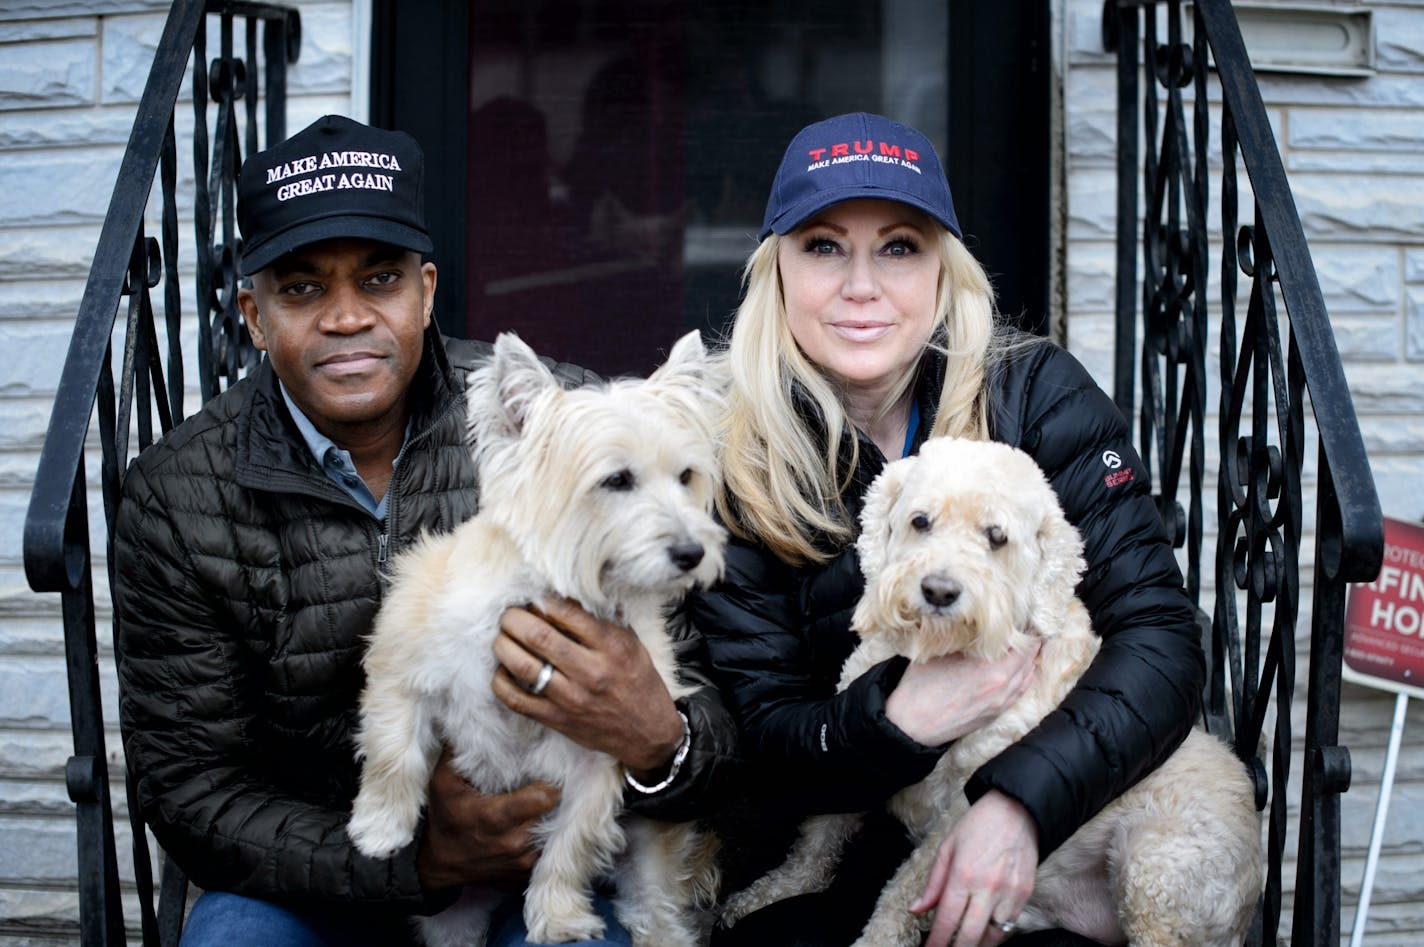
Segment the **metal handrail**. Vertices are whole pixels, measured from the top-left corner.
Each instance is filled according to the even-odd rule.
[[[1221,87],[1223,153],[1220,330],[1216,592],[1206,640],[1212,666],[1206,706],[1212,725],[1228,735],[1258,778],[1261,805],[1269,809],[1269,875],[1249,944],[1275,943],[1280,922],[1296,664],[1294,633],[1300,588],[1306,391],[1318,434],[1313,603],[1292,942],[1333,945],[1339,938],[1339,794],[1349,786],[1349,752],[1337,746],[1344,584],[1374,577],[1384,548],[1379,504],[1318,280],[1234,14],[1227,0],[1199,0],[1188,13],[1182,0],[1106,0],[1103,25],[1119,57],[1118,354],[1114,393],[1126,414],[1140,417],[1140,442],[1168,527],[1186,551],[1189,591],[1201,598],[1205,521],[1208,325],[1208,51]],[[205,401],[249,366],[250,346],[235,308],[233,188],[241,153],[256,150],[263,122],[268,142],[285,137],[285,66],[295,60],[300,26],[295,10],[267,4],[178,0],[170,13],[139,108],[76,320],[26,519],[23,557],[32,589],[61,593],[75,750],[65,774],[77,816],[82,943],[120,945],[125,939],[100,701],[85,462],[86,435],[97,410],[105,517],[111,531],[133,423],[140,450],[184,415],[178,270],[175,107],[189,60],[206,67],[193,69],[198,382]],[[135,866],[144,945],[176,944],[187,882],[167,864],[156,911],[147,841],[132,798]],[[1238,227],[1235,209],[1238,160],[1256,197],[1254,221]],[[144,213],[156,175],[163,195],[160,239],[145,234]],[[116,316],[127,309],[121,368],[115,377],[110,339]],[[220,52],[207,64],[207,16],[220,16]],[[266,114],[259,120],[257,74],[245,66],[265,61]],[[152,301],[160,296],[169,351],[160,352]],[[1269,718],[1274,728],[1269,772],[1257,753]],[[1237,326],[1237,279],[1250,280],[1244,320]],[[246,22],[245,56],[232,52],[236,20]],[[1137,156],[1139,116],[1147,130],[1148,152]],[[1196,96],[1191,129],[1185,119],[1185,95]],[[1156,40],[1159,9],[1166,15],[1167,40]],[[1138,230],[1139,187],[1149,207]],[[1277,292],[1287,317],[1278,326]]]
[[[1210,380],[1220,385],[1217,426],[1215,600],[1203,634],[1210,667],[1204,710],[1208,727],[1228,738],[1257,779],[1259,807],[1268,809],[1267,879],[1248,944],[1276,944],[1285,889],[1282,875],[1294,741],[1291,710],[1296,696],[1295,630],[1298,616],[1303,552],[1314,561],[1304,737],[1293,914],[1288,939],[1297,944],[1337,945],[1340,931],[1339,795],[1350,786],[1349,750],[1337,745],[1346,584],[1375,578],[1383,556],[1383,520],[1362,437],[1314,266],[1235,14],[1227,0],[1106,0],[1103,19],[1105,46],[1118,55],[1118,259],[1115,399],[1126,415],[1139,417],[1139,442],[1168,530],[1185,553],[1188,590],[1200,603],[1205,524],[1207,393]],[[1220,246],[1215,248],[1206,218],[1211,188],[1208,76],[1214,72],[1221,92]],[[1312,456],[1317,470],[1314,547],[1305,549],[1304,470]],[[1252,222],[1238,222],[1238,165],[1244,169],[1255,201]],[[1207,290],[1209,255],[1218,249],[1222,293],[1213,313]],[[1219,348],[1217,376],[1209,380],[1206,356],[1214,327]],[[1307,395],[1317,435],[1313,455],[1305,433]],[[1238,281],[1247,281],[1245,306],[1238,306]],[[1138,231],[1139,185],[1146,205]],[[1270,772],[1259,754],[1268,741]],[[1139,161],[1139,128],[1148,148]]]
[[[77,810],[81,939],[85,945],[123,945],[126,941],[111,805],[99,677],[85,459],[87,434],[96,411],[102,451],[101,480],[109,549],[132,425],[137,423],[137,450],[155,440],[154,413],[162,434],[183,418],[184,371],[180,335],[182,301],[178,275],[175,110],[190,59],[204,67],[193,69],[195,179],[201,184],[195,210],[197,299],[203,329],[197,340],[200,388],[205,400],[249,363],[250,346],[235,308],[233,187],[239,163],[236,102],[246,100],[246,148],[258,146],[258,81],[248,79],[246,63],[265,59],[266,128],[269,141],[285,137],[285,70],[299,49],[300,21],[296,10],[263,3],[177,0],[169,13],[141,99],[76,318],[44,442],[24,529],[24,563],[32,590],[61,593],[74,751],[65,768],[68,792]],[[176,944],[187,883],[170,863],[164,867],[162,896],[155,909],[149,847],[129,782],[135,875],[144,945]],[[157,175],[161,194],[161,241],[145,235],[145,211]],[[111,334],[120,309],[127,309],[122,364],[115,382]],[[167,372],[154,321],[153,291],[160,286],[168,345]],[[207,16],[219,17],[222,53],[207,65]],[[209,165],[207,118],[210,105],[216,105],[216,159]],[[246,58],[232,54],[234,21],[246,24]],[[211,211],[215,200],[222,211],[219,236]],[[258,24],[263,24],[263,52],[257,55]]]

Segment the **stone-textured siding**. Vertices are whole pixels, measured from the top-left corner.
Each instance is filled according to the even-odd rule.
[[[31,594],[23,572],[20,542],[28,495],[71,325],[167,3],[162,0],[0,0],[0,252],[0,534],[5,540],[0,556],[0,945],[52,945],[78,942],[73,811],[62,784],[69,746],[67,695],[57,597]],[[1424,513],[1424,281],[1424,1],[1374,3],[1378,74],[1364,79],[1264,76],[1263,88],[1333,318],[1386,514],[1410,520]],[[1066,326],[1070,347],[1109,385],[1111,381],[1115,111],[1111,60],[1100,49],[1099,0],[1055,0],[1060,11],[1066,157],[1067,290]],[[1417,750],[1424,708],[1412,706],[1370,912],[1369,945],[1403,945],[1424,939],[1424,820],[1424,753]],[[1344,928],[1347,936],[1361,879],[1392,710],[1392,696],[1347,684],[1340,735],[1355,763],[1354,788],[1344,797]],[[349,0],[297,3],[303,14],[303,49],[290,77],[289,127],[296,129],[323,112],[350,110],[352,9]],[[115,723],[107,612],[98,619],[109,723]],[[129,877],[126,832],[121,828],[120,872]],[[117,739],[111,739],[110,765],[118,778]],[[97,536],[103,513],[96,507],[89,516]]]
[[[21,539],[30,490],[70,332],[135,113],[169,6],[168,0],[88,0],[0,0],[0,228],[0,538],[0,797],[0,943],[9,947],[79,943],[74,812],[64,786],[64,764],[72,750],[59,597],[29,592],[21,555]],[[351,111],[352,6],[349,0],[296,3],[303,15],[303,43],[298,63],[289,72],[289,127],[298,128],[323,113]],[[123,799],[121,751],[117,737],[107,588],[100,568],[98,628],[110,764],[116,798]],[[179,147],[181,204],[192,204],[191,151],[182,145],[184,124],[192,128],[186,83],[179,106]],[[132,877],[125,809],[119,804],[119,865],[124,880]],[[92,497],[97,498],[98,439],[91,433],[87,463]],[[95,504],[89,512],[96,553],[102,557],[102,509]],[[137,938],[137,910],[131,902],[127,914],[131,937]],[[180,262],[191,268],[191,245],[180,242]],[[216,49],[217,19],[210,18],[209,56]],[[191,278],[183,290],[191,298]]]
[[[1424,310],[1424,66],[1424,2],[1320,3],[1313,0],[1307,6],[1374,11],[1376,74],[1368,77],[1325,77],[1273,73],[1260,75],[1263,97],[1290,180],[1336,335],[1385,515],[1410,521],[1424,514]],[[1102,48],[1100,23],[1103,5],[1095,0],[1068,0],[1063,8],[1064,133],[1066,153],[1067,305],[1066,330],[1070,346],[1107,386],[1112,379],[1112,305],[1115,253],[1115,66]],[[1394,947],[1424,942],[1424,818],[1424,751],[1420,751],[1424,707],[1412,700],[1372,894],[1365,944]],[[1348,942],[1364,871],[1394,705],[1394,695],[1346,684],[1339,741],[1353,753],[1353,785],[1342,801],[1343,890],[1342,942]],[[1298,645],[1303,659],[1308,647],[1309,594],[1307,573]],[[1211,145],[1213,194],[1219,192],[1220,140]],[[1210,261],[1212,312],[1219,299],[1218,261]],[[1215,389],[1208,393],[1208,442],[1216,425]],[[1302,674],[1295,732],[1298,740],[1304,729]],[[1306,497],[1307,529],[1313,528],[1313,499]],[[1208,523],[1213,522],[1215,496],[1207,491]],[[1287,860],[1286,887],[1293,887],[1294,860]],[[1299,799],[1299,773],[1292,775],[1290,795]],[[1214,206],[1208,223],[1217,231],[1221,220]],[[1203,600],[1208,606],[1214,593],[1208,576]],[[1288,895],[1282,933],[1290,934]],[[1210,569],[1210,545],[1201,560]]]

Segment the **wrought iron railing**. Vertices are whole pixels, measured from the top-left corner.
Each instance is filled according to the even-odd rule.
[[[1337,744],[1346,584],[1374,578],[1384,550],[1381,509],[1319,284],[1235,14],[1227,0],[1107,0],[1103,20],[1105,45],[1119,57],[1116,401],[1126,414],[1140,417],[1139,446],[1152,475],[1163,517],[1185,557],[1189,590],[1200,603],[1207,494],[1215,479],[1215,598],[1205,634],[1210,672],[1205,704],[1208,725],[1228,737],[1257,777],[1259,805],[1267,810],[1268,878],[1248,944],[1338,945],[1340,933],[1340,799],[1350,782],[1349,751]],[[1282,932],[1283,866],[1292,778],[1299,778],[1299,822],[1291,923]],[[1303,557],[1313,557],[1309,656],[1295,653]],[[1300,742],[1291,729],[1298,663],[1305,663],[1305,734]],[[1215,472],[1208,477],[1208,391],[1218,384]],[[1308,541],[1304,502],[1310,468],[1315,473],[1313,548]],[[1214,176],[1219,177],[1220,230],[1213,234],[1207,210]],[[1219,99],[1220,167],[1211,167],[1212,115]],[[1243,168],[1254,209],[1247,223],[1238,220]],[[1213,307],[1207,283],[1214,253],[1220,268],[1220,298]],[[1218,350],[1215,379],[1208,376],[1208,352],[1214,342]],[[1314,423],[1314,446],[1308,441],[1307,418]],[[1259,758],[1268,746],[1270,772]],[[1139,133],[1147,151],[1139,162]]]
[[[76,805],[81,937],[85,946],[126,944],[101,702],[85,457],[87,435],[96,411],[101,451],[101,491],[110,549],[120,486],[134,432],[139,451],[185,416],[185,343],[197,349],[197,385],[203,401],[239,377],[255,355],[236,307],[234,188],[242,153],[259,148],[259,126],[265,126],[267,142],[285,139],[286,67],[298,53],[300,24],[296,10],[262,3],[176,0],[168,17],[137,112],[75,323],[45,440],[25,525],[24,554],[27,577],[34,591],[61,593],[74,750],[65,770],[68,793]],[[155,900],[152,858],[131,786],[126,780],[141,934],[146,947],[178,943],[187,883],[171,861],[163,865],[160,896]],[[185,305],[180,282],[177,98],[192,60],[192,159],[196,193],[193,208],[195,294],[186,305],[199,317],[197,338],[184,343],[180,329]],[[159,185],[159,238],[148,236],[144,218],[156,178]],[[127,318],[117,374],[111,338],[120,311]],[[209,21],[217,23],[219,52],[208,62]],[[155,320],[155,300],[161,300],[163,344]],[[234,52],[238,30],[243,30],[244,51]],[[266,107],[259,120],[259,97]]]
[[[1339,794],[1349,786],[1349,756],[1337,743],[1345,583],[1372,579],[1384,545],[1380,509],[1314,269],[1234,14],[1226,0],[1106,0],[1103,30],[1119,61],[1119,153],[1116,399],[1127,414],[1140,416],[1140,449],[1153,474],[1164,518],[1185,553],[1189,590],[1200,601],[1206,540],[1208,349],[1219,346],[1214,601],[1205,637],[1211,662],[1206,716],[1257,773],[1261,804],[1268,809],[1269,877],[1249,943],[1337,944],[1340,936]],[[84,945],[122,944],[125,936],[100,699],[85,462],[86,435],[97,410],[104,516],[111,529],[125,462],[185,415],[175,117],[178,91],[192,61],[195,275],[197,386],[204,401],[238,378],[251,362],[251,346],[235,307],[234,182],[241,155],[285,136],[285,70],[299,49],[296,11],[268,4],[180,0],[173,5],[140,106],[80,307],[47,434],[25,528],[25,563],[32,589],[61,594],[75,751],[65,773],[78,824],[81,937]],[[129,797],[140,927],[145,945],[177,943],[187,882],[167,862],[156,903],[147,837]],[[1291,730],[1298,657],[1295,650],[1303,554],[1314,558],[1303,750]],[[1299,843],[1291,930],[1281,935],[1282,871],[1293,772],[1300,777]],[[1219,84],[1221,168],[1211,168],[1208,80]],[[146,235],[144,214],[156,178],[160,188],[160,238]],[[1255,207],[1250,223],[1238,222],[1238,168],[1244,168]],[[1315,506],[1313,546],[1308,549],[1303,499],[1313,461]],[[1213,235],[1207,210],[1213,175],[1219,175],[1220,231]],[[1213,251],[1220,267],[1221,292],[1214,310],[1206,288]],[[120,310],[126,317],[121,363],[115,372],[112,331]],[[219,53],[208,63],[209,18],[219,23]],[[163,340],[155,320],[154,299],[162,299]],[[245,52],[233,52],[238,29],[245,29]],[[1307,416],[1315,426],[1315,450],[1307,441]],[[1257,756],[1268,742],[1270,770]]]

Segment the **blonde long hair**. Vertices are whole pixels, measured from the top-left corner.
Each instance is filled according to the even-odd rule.
[[[744,299],[737,313],[726,355],[731,385],[723,432],[723,489],[716,503],[723,519],[738,536],[763,543],[787,563],[824,562],[855,535],[855,526],[841,497],[858,462],[858,445],[835,384],[804,356],[791,334],[786,317],[778,261],[781,237],[772,233],[752,253],[743,273]],[[939,228],[938,250],[941,263],[933,338],[941,339],[947,367],[931,436],[952,435],[983,439],[988,436],[985,379],[995,332],[993,293],[987,274],[961,241],[946,229]],[[915,380],[910,372],[888,399],[884,410],[895,404]]]

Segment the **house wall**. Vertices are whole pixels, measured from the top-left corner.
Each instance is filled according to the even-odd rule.
[[[30,0],[0,0],[0,946],[78,944],[77,860],[73,808],[64,786],[64,765],[72,751],[59,596],[31,593],[24,572],[21,540],[29,496],[63,359],[121,159],[169,6],[167,0]],[[302,48],[289,74],[289,127],[295,129],[328,112],[352,113],[353,3],[342,1],[298,3],[302,16]],[[98,627],[111,774],[117,799],[123,798],[107,592],[102,567],[97,571]],[[182,143],[192,117],[179,107],[179,131],[180,191],[193,192],[191,161]],[[123,879],[131,879],[128,833],[121,802],[119,866]],[[90,496],[97,499],[98,437],[90,432]],[[89,514],[97,554],[102,556],[102,509],[93,505]],[[209,56],[217,49],[217,18],[209,18]],[[183,267],[191,269],[191,238],[178,249]],[[138,911],[132,898],[125,916],[136,933]],[[186,82],[179,102],[192,101]],[[191,303],[192,278],[186,279],[185,293]]]
[[[71,750],[58,597],[29,592],[21,557],[22,526],[60,366],[137,102],[168,5],[160,0],[89,2],[0,0],[0,395],[0,946],[77,942],[76,862],[72,806],[65,793],[62,768]],[[1262,87],[1314,254],[1386,514],[1407,520],[1424,513],[1424,308],[1424,81],[1424,1],[1335,5],[1375,11],[1377,74],[1365,79],[1263,75]],[[1063,326],[1070,347],[1111,386],[1115,99],[1112,61],[1101,49],[1099,0],[1057,0],[1064,189],[1059,210],[1066,234]],[[1411,706],[1373,897],[1367,944],[1403,946],[1424,934],[1424,752],[1414,748],[1424,730],[1424,707]],[[365,3],[301,1],[303,46],[290,77],[289,127],[295,129],[326,112],[352,112],[365,82],[364,65],[353,60],[353,35]],[[1394,699],[1388,694],[1346,684],[1340,739],[1354,755],[1354,787],[1343,799],[1345,930],[1349,932],[1369,838]],[[98,616],[108,721],[115,724],[108,614]],[[110,740],[110,772],[120,773],[117,738]],[[120,850],[121,873],[129,877],[127,841]],[[103,512],[89,513],[97,535]]]
[[[1385,515],[1402,520],[1424,520],[1424,286],[1424,98],[1424,3],[1412,2],[1256,4],[1293,10],[1311,7],[1374,12],[1376,73],[1368,77],[1333,77],[1263,72],[1259,76],[1262,93],[1291,184],[1335,333]],[[1102,4],[1093,0],[1066,0],[1060,37],[1064,106],[1066,270],[1066,331],[1069,346],[1107,387],[1112,378],[1116,157],[1115,63],[1101,47]],[[1367,945],[1402,945],[1424,942],[1424,704],[1411,700],[1368,913]],[[1354,782],[1342,800],[1342,929],[1348,942],[1365,866],[1395,701],[1394,694],[1346,683],[1343,694],[1339,742],[1351,750]],[[1302,659],[1308,651],[1309,586],[1301,592],[1302,612],[1297,645]],[[1212,255],[1209,297],[1213,314],[1219,309],[1219,257]],[[1212,142],[1212,194],[1220,192],[1220,140]],[[1208,392],[1208,442],[1217,425],[1215,388]],[[1313,497],[1307,494],[1307,561],[1313,539]],[[1298,741],[1304,730],[1302,678],[1294,729]],[[1213,135],[1219,135],[1219,93],[1213,96]],[[1209,607],[1215,592],[1207,575],[1202,602]],[[1251,203],[1243,197],[1240,224],[1250,223]],[[1292,773],[1289,795],[1299,798],[1299,773]],[[1202,561],[1209,572],[1213,555],[1210,535]],[[1208,224],[1219,233],[1219,213],[1214,202]],[[1213,522],[1215,496],[1208,496],[1207,523]],[[1294,864],[1285,867],[1286,887],[1292,887]],[[1209,444],[1208,475],[1218,459]],[[1289,900],[1283,929],[1289,932]],[[1214,346],[1206,364],[1216,365]]]

